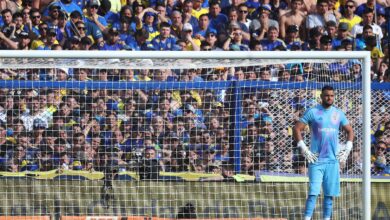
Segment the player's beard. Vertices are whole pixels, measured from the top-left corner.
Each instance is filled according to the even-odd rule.
[[[333,104],[333,102],[332,101],[326,102],[328,101],[324,101],[322,105],[323,105],[324,108],[328,108],[332,106]]]

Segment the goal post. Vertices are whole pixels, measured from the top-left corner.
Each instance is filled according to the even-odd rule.
[[[198,201],[199,197],[204,194],[207,194],[207,198],[198,204],[198,208],[202,210],[198,212],[198,218],[222,218],[226,216],[218,212],[223,213],[225,211],[217,211],[217,205],[210,205],[212,201],[222,200],[218,204],[218,208],[225,210],[235,210],[234,206],[239,207],[240,215],[230,217],[244,218],[283,218],[284,212],[288,212],[287,216],[294,216],[299,218],[300,214],[290,213],[293,208],[283,206],[288,206],[295,201],[294,198],[286,205],[283,203],[284,197],[274,190],[283,190],[286,186],[288,196],[294,197],[294,189],[299,189],[305,194],[308,188],[299,181],[306,183],[307,179],[302,176],[296,176],[293,172],[288,174],[286,178],[304,178],[297,181],[297,185],[287,183],[292,179],[282,180],[286,175],[285,168],[276,168],[268,169],[265,173],[271,177],[270,186],[260,184],[267,184],[268,181],[260,182],[264,172],[257,172],[247,173],[243,172],[243,161],[250,156],[244,156],[248,152],[243,152],[244,145],[247,147],[255,142],[259,145],[259,150],[258,155],[261,155],[257,162],[258,167],[262,166],[263,161],[267,160],[267,164],[270,159],[263,156],[278,158],[272,163],[282,162],[284,156],[294,158],[296,161],[299,156],[292,140],[287,141],[283,139],[283,134],[272,138],[270,134],[265,138],[258,138],[254,141],[252,137],[248,134],[250,126],[260,126],[266,130],[268,125],[275,123],[283,124],[282,121],[291,126],[292,121],[305,109],[311,106],[318,101],[318,90],[324,85],[328,84],[333,85],[335,89],[341,91],[337,95],[344,101],[349,103],[344,105],[342,101],[338,101],[337,105],[349,110],[348,117],[352,117],[354,123],[362,119],[359,137],[360,138],[358,146],[361,147],[362,173],[350,173],[356,180],[347,180],[346,182],[361,181],[361,195],[362,219],[366,220],[371,219],[371,120],[371,105],[370,52],[361,52],[333,51],[329,52],[319,51],[301,52],[297,51],[291,52],[276,51],[246,52],[214,51],[203,52],[203,51],[194,52],[140,51],[135,52],[123,51],[0,51],[0,69],[22,70],[24,71],[10,71],[19,74],[26,73],[26,77],[16,77],[5,80],[0,80],[0,88],[15,92],[10,95],[19,96],[18,89],[23,94],[27,94],[30,98],[34,99],[35,95],[23,90],[37,90],[39,95],[40,90],[47,92],[51,90],[58,90],[58,94],[62,92],[67,95],[59,95],[61,99],[66,99],[70,106],[72,102],[85,102],[86,115],[90,114],[87,108],[97,108],[98,102],[99,98],[103,98],[105,102],[103,105],[111,111],[124,112],[115,114],[123,127],[125,127],[127,120],[136,120],[130,125],[143,131],[136,130],[144,135],[148,132],[145,126],[154,123],[156,113],[161,108],[160,105],[165,96],[165,91],[168,91],[172,97],[178,97],[183,96],[180,102],[175,102],[176,105],[184,105],[175,109],[178,113],[195,119],[190,123],[200,124],[201,131],[194,129],[194,134],[203,138],[203,134],[215,135],[214,148],[204,144],[200,145],[192,144],[190,139],[184,146],[186,153],[196,151],[202,151],[201,155],[209,154],[209,152],[222,150],[219,147],[220,141],[226,141],[231,146],[228,153],[233,170],[228,170],[236,174],[231,179],[238,187],[234,187],[235,185],[228,184],[223,186],[233,191],[237,190],[234,195],[227,195],[218,187],[218,183],[222,183],[221,178],[222,174],[215,175],[212,170],[207,170],[206,168],[198,173],[193,170],[189,171],[173,172],[169,169],[162,171],[157,175],[160,180],[165,182],[161,185],[157,179],[154,183],[154,177],[145,177],[153,169],[151,165],[144,169],[136,168],[138,169],[127,170],[116,164],[119,168],[114,171],[106,167],[102,167],[93,178],[98,179],[99,183],[95,182],[88,186],[88,182],[85,183],[80,180],[80,187],[69,183],[65,185],[57,175],[62,173],[71,176],[74,174],[72,169],[67,166],[59,168],[56,172],[45,171],[44,173],[25,171],[24,175],[32,176],[36,175],[45,184],[52,184],[49,179],[53,177],[58,177],[55,181],[54,185],[49,189],[53,197],[49,196],[45,197],[41,192],[25,197],[23,196],[14,198],[27,200],[20,203],[27,203],[31,200],[43,198],[49,202],[36,202],[39,206],[38,210],[46,210],[41,212],[37,211],[36,215],[41,215],[45,214],[55,216],[58,195],[62,194],[71,202],[75,202],[76,205],[69,205],[67,202],[61,203],[57,209],[65,210],[60,213],[66,214],[67,205],[73,207],[80,206],[81,214],[93,216],[103,214],[105,207],[108,211],[110,206],[118,205],[113,212],[107,212],[107,216],[113,216],[119,213],[122,216],[131,212],[127,210],[124,211],[119,209],[130,209],[133,205],[137,207],[133,210],[136,215],[142,215],[149,216],[154,214],[161,218],[170,217],[167,213],[173,211],[177,212],[183,204],[179,203],[186,200],[185,196],[191,197],[194,201]],[[142,110],[142,116],[137,114],[137,117],[143,117],[142,121],[136,118],[126,119],[125,101],[118,101],[122,95],[127,95],[127,90],[129,94],[137,93],[137,98],[146,100],[142,107],[137,103]],[[219,114],[226,114],[226,119],[225,126],[222,126],[225,131],[225,138],[216,139],[216,136],[221,129],[215,128],[215,130],[210,129],[212,119],[217,116],[211,114],[206,120],[206,111],[202,112],[195,107],[208,103],[208,108],[212,109],[223,108]],[[344,71],[348,71],[352,66],[358,62],[361,67],[361,75],[359,80],[341,75],[345,73],[338,72],[334,75],[334,79],[329,79],[328,74],[335,74],[330,69],[331,64],[341,62],[342,60],[346,66]],[[148,77],[153,79],[149,81],[136,79],[129,81],[121,80],[121,73],[127,70],[136,71],[138,75],[145,69],[150,70]],[[244,185],[239,186],[241,181],[247,184],[258,184],[262,186],[253,187],[259,195],[270,196],[270,199],[264,204],[260,202],[252,202],[250,195],[246,190],[253,189]],[[255,74],[259,79],[261,72],[269,70],[270,80],[239,80],[235,74],[241,70],[245,74]],[[279,153],[282,155],[276,155],[278,152],[270,154],[264,154],[263,148],[270,147],[266,144],[268,139],[272,139],[274,145],[282,143],[290,149]],[[48,78],[42,78],[42,75],[56,74],[59,69],[73,69],[73,73],[68,72],[66,76],[73,79],[70,81],[58,81],[55,76],[49,80]],[[19,186],[6,186],[12,193],[7,195],[5,203],[0,202],[0,210],[8,210],[13,196],[18,193]],[[298,75],[306,78],[302,81],[297,79],[294,81],[280,81],[281,66],[289,71],[292,77]],[[102,136],[101,141],[106,143],[104,151],[100,157],[111,157],[109,155],[118,155],[118,152],[113,152],[113,147],[112,143],[107,141],[108,136]],[[123,161],[127,167],[135,161],[130,161],[141,154],[145,154],[150,145],[138,151],[131,148],[131,159],[127,158]],[[175,136],[165,136],[161,133],[160,143],[156,152],[160,159],[159,164],[164,156],[163,145],[167,138],[182,138]],[[90,208],[82,202],[91,201],[87,198],[88,192],[93,192],[94,200],[101,196],[101,202],[98,207]],[[75,74],[84,69],[88,69],[88,79],[91,76],[96,77],[92,80],[78,81]],[[162,69],[167,69],[170,75],[162,81],[154,80],[156,72]],[[361,201],[359,198],[352,198],[356,194],[352,194],[343,195],[343,201],[338,202],[338,206],[351,202]],[[102,81],[100,77],[108,77],[99,75],[101,71],[112,70],[114,76],[107,76],[115,80]],[[250,104],[246,103],[248,99],[252,99],[256,109],[256,117],[253,118],[248,112]],[[122,174],[121,178],[133,181],[130,186],[120,180],[112,184],[113,176]],[[89,93],[96,90],[103,90],[92,99],[81,97],[84,93]],[[101,127],[107,127],[108,121],[111,115],[107,115],[104,121],[95,118],[100,124]],[[281,103],[277,110],[272,110],[272,99],[276,99]],[[76,101],[67,100],[70,91],[76,91]],[[206,94],[208,90],[213,101],[213,106],[205,101]],[[74,196],[79,199],[70,198],[66,193],[68,191],[74,193],[79,191],[80,195]],[[288,110],[282,108],[285,106],[290,106],[294,104],[294,111],[290,116]],[[52,128],[53,114],[45,125],[46,129]],[[185,95],[189,96],[194,104],[186,104],[183,100]],[[100,184],[103,186],[102,191],[102,195],[95,195],[96,189]],[[346,210],[345,213],[337,214],[340,217],[349,217],[345,219],[353,219]],[[177,122],[172,119],[165,128],[175,127]],[[94,172],[78,173],[76,174],[91,179],[89,175]],[[260,109],[265,109],[271,106],[272,118],[269,112],[260,112]],[[282,127],[275,127],[282,132],[291,132],[283,127]],[[186,71],[194,69],[198,72],[194,76]],[[274,204],[276,210],[266,209],[269,204]],[[150,94],[144,91],[158,91],[159,95]],[[33,187],[42,188],[38,183],[31,182]],[[191,196],[188,194],[192,188],[197,195]],[[170,195],[175,193],[176,189],[184,194],[182,195]],[[35,124],[33,119],[30,124],[33,133]],[[219,73],[219,80],[213,81],[212,78]],[[21,174],[11,174],[6,172],[2,175],[16,176]],[[56,187],[65,192],[52,192]],[[71,122],[75,124],[81,124],[82,117],[79,117],[81,121]],[[238,195],[242,193],[250,198],[243,198]],[[32,206],[32,211],[26,211],[29,213],[34,213],[35,206]],[[202,188],[202,181],[205,181],[206,188]],[[42,208],[44,203],[52,207]],[[66,137],[73,141],[76,136]],[[61,135],[62,128],[55,133]],[[106,159],[104,163],[111,163],[110,159]],[[12,215],[11,211],[8,211],[3,214]],[[219,199],[218,195],[219,193],[225,195]],[[163,204],[165,203],[169,204],[165,210]],[[61,103],[59,103],[56,109],[60,110]],[[202,80],[198,80],[197,76],[203,76]],[[185,77],[188,77],[185,82],[180,80]],[[157,190],[156,194],[152,193],[153,188]],[[161,208],[156,211],[153,205]],[[78,166],[81,164],[73,163],[72,166]],[[67,146],[68,150],[72,150],[72,146]],[[302,204],[305,198],[299,198]],[[223,169],[219,165],[215,165],[219,169]],[[40,71],[41,75],[33,71]],[[249,119],[244,115],[249,115],[251,118]],[[36,75],[36,78],[27,74]],[[266,211],[262,210],[263,205],[265,207]],[[151,179],[146,182],[144,178]],[[110,134],[111,139],[115,134]],[[143,125],[137,127],[137,123]],[[92,134],[89,141],[92,142]],[[230,214],[226,214],[227,220]],[[363,115],[352,115],[361,113]],[[191,139],[191,137],[183,137],[184,138]],[[142,140],[149,140],[147,137]],[[84,112],[79,114],[84,116]],[[177,154],[169,151],[173,155]],[[30,188],[28,191],[35,190]],[[268,66],[274,66],[269,69]],[[338,66],[331,68],[340,68]],[[350,91],[355,94],[349,94]],[[287,134],[285,135],[291,137],[291,135]],[[122,152],[127,150],[118,150]],[[23,164],[26,167],[30,165]],[[187,112],[192,115],[188,116]],[[219,123],[223,124],[220,119]],[[171,109],[173,104],[171,101]],[[83,133],[82,129],[79,133]],[[297,161],[303,163],[305,161]],[[7,179],[4,183],[8,183]],[[143,203],[145,207],[141,207]],[[178,160],[174,163],[179,163]],[[133,196],[132,198],[126,196]]]

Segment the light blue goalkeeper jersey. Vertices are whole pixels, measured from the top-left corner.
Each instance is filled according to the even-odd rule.
[[[339,138],[339,131],[340,127],[349,124],[348,120],[343,112],[339,109],[332,106],[326,110],[322,105],[318,105],[314,107],[307,110],[304,115],[300,120],[301,122],[309,125],[311,130],[311,145],[310,150],[314,153],[319,153],[318,162],[336,161],[336,156],[339,150],[338,148]]]

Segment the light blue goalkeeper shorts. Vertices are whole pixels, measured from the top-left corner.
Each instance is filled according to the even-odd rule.
[[[339,165],[338,161],[331,162],[322,162],[311,164],[309,164],[309,195],[319,195],[321,191],[321,185],[322,185],[325,196],[340,196],[340,180]]]

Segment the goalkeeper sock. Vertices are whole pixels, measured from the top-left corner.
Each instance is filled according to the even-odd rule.
[[[324,219],[330,219],[331,215],[332,215],[332,211],[333,197],[331,196],[324,196],[323,205],[324,210],[323,211],[323,215]]]
[[[316,204],[317,196],[318,195],[309,195],[306,201],[305,216],[305,220],[308,216],[309,218],[310,219],[312,215]]]

